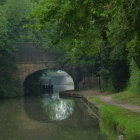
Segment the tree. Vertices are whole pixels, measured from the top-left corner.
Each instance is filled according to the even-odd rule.
[[[102,0],[97,1],[93,0],[42,0],[38,0],[38,3],[34,9],[31,14],[31,18],[35,18],[36,22],[33,26],[37,29],[45,30],[46,37],[47,37],[50,43],[50,46],[65,53],[63,56],[65,59],[63,60],[70,60],[66,62],[73,63],[78,66],[82,64],[83,67],[87,67],[87,59],[88,57],[88,64],[90,64],[102,78],[105,84],[105,88],[109,90],[110,89],[114,91],[119,91],[125,88],[127,84],[129,77],[129,56],[134,59],[139,66],[139,58],[140,53],[139,46],[139,34],[140,30],[139,28],[140,2],[137,0],[117,0],[113,1],[109,0],[102,1]]]
[[[22,1],[14,0],[8,0],[2,5],[0,5],[0,17],[1,15],[0,22],[0,96],[1,98],[8,97],[18,96],[21,95],[21,92],[19,92],[20,85],[19,84],[18,78],[16,77],[17,73],[16,61],[17,53],[17,42],[18,42],[22,41],[23,36],[26,36],[26,29],[24,28],[23,27],[24,24],[29,22],[29,20],[27,20],[27,16],[29,12],[30,6],[31,8],[31,3],[27,0],[20,0]],[[28,38],[27,36],[26,39]]]

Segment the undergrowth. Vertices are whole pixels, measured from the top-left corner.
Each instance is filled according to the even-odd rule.
[[[130,77],[129,81],[128,86],[124,92],[121,92],[118,94],[113,95],[113,98],[118,101],[121,101],[125,103],[131,104],[140,105],[140,100],[139,102],[140,98],[140,70],[136,63],[132,60],[131,64],[130,65]]]
[[[133,94],[139,94],[140,96],[140,70],[136,63],[132,60],[131,64],[130,65],[130,72],[131,70],[130,78],[128,86],[127,91],[130,91],[132,95]]]

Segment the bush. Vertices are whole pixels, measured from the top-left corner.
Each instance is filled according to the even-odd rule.
[[[135,94],[139,94],[140,92],[140,70],[138,66],[137,65],[134,60],[132,60],[130,66],[130,71],[131,75],[130,73],[130,78],[127,90]]]

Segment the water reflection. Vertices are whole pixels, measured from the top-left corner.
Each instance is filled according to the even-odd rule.
[[[57,93],[53,94],[45,94],[41,97],[37,97],[25,98],[25,110],[27,113],[29,117],[36,120],[45,122],[50,121],[54,121],[63,120],[71,116],[74,110],[75,104],[76,103],[72,100],[63,99],[59,98],[59,94]]]
[[[61,103],[58,98],[55,98],[59,95],[55,95],[52,100],[56,100],[55,103],[51,103],[50,107],[46,105],[46,103],[50,102],[50,96],[46,94],[46,97],[30,97],[26,98],[6,100],[7,101],[0,102],[0,140],[106,140],[106,137],[101,133],[99,125],[99,122],[97,118],[93,116],[91,116],[86,105],[79,99],[73,100],[74,104],[68,101],[67,106],[66,103]],[[47,110],[47,112],[45,111],[46,107],[58,111],[61,107],[63,104],[64,106],[64,112],[60,115],[62,116],[66,116],[64,114],[69,114],[65,112],[68,104],[68,109],[67,109],[71,116],[70,116],[67,118],[63,120],[59,121],[58,120],[54,121],[49,121],[49,113],[50,115],[55,117],[50,117],[50,119],[52,118],[56,118],[56,113],[52,114]],[[73,111],[72,115],[71,115],[71,107],[73,107],[74,111]],[[56,106],[60,106],[60,107],[57,108]]]
[[[70,100],[68,100],[57,98],[52,98],[48,100],[49,99],[44,98],[42,102],[43,103],[43,107],[45,110],[46,115],[49,120],[62,120],[67,118],[72,115],[72,114],[74,110],[74,101]]]
[[[70,79],[67,75],[67,78],[62,77],[62,72],[52,78],[54,82],[54,93],[44,94],[41,96],[28,97],[19,99],[13,99],[0,102],[0,140],[106,140],[106,137],[101,133],[98,119],[93,115],[91,116],[89,111],[87,105],[83,103],[80,99],[63,99],[59,98],[58,92],[68,90],[74,89],[74,86],[70,80]],[[34,95],[33,93],[28,95]],[[36,94],[36,95],[40,95],[40,93]],[[60,81],[61,78],[61,83]]]
[[[76,103],[72,100],[68,100],[59,98],[59,92],[62,91],[70,90],[74,90],[74,83],[72,78],[66,72],[60,71],[52,72],[44,75],[41,78],[41,85],[43,88],[42,95],[41,97],[37,97],[25,98],[25,110],[30,118],[32,118],[32,119],[44,122],[51,121],[58,121],[66,119],[71,116],[74,110],[75,104]]]

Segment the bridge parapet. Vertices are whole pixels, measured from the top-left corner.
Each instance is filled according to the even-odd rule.
[[[19,44],[18,45],[18,51],[17,64],[19,72],[19,78],[21,79],[22,83],[28,75],[37,71],[45,69],[51,69],[55,67],[55,61],[54,61],[55,59],[53,55],[51,53],[43,51],[39,46],[33,43],[21,43]]]
[[[54,55],[48,51],[48,52],[42,50],[41,47],[40,47],[34,43],[19,43],[18,46],[18,51],[17,64],[19,72],[18,76],[21,80],[22,84],[26,78],[26,77],[35,72],[47,69],[56,69],[56,65],[55,61],[56,59]],[[70,68],[72,67],[67,67],[63,69],[61,69],[65,71],[70,75],[71,75],[74,81],[76,87],[76,84],[78,84],[78,74],[74,71]],[[59,69],[58,66],[57,68]]]
[[[40,46],[34,43],[19,43],[17,49],[18,47],[18,52],[17,63],[30,63],[41,62],[52,61],[54,60],[54,56],[51,52],[43,50]]]

